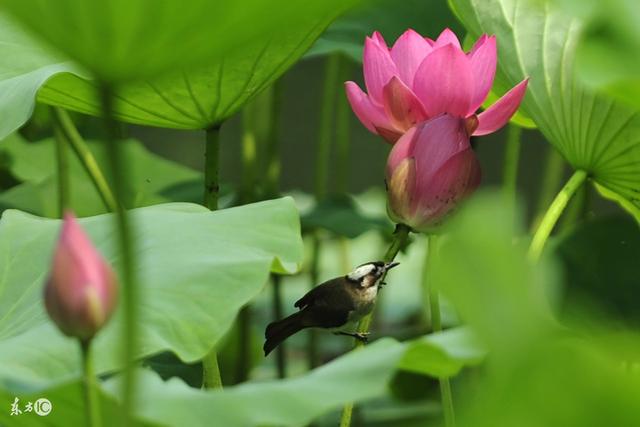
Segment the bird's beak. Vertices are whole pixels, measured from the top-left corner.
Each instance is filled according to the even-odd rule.
[[[397,262],[391,262],[386,264],[385,265],[385,271],[387,271],[395,267],[401,263]]]

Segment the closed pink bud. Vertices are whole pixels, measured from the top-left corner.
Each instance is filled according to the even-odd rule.
[[[411,128],[397,141],[390,153],[387,163],[386,173],[388,197],[388,210],[391,218],[398,223],[403,223],[419,231],[425,231],[437,226],[456,206],[479,186],[481,176],[480,165],[469,143],[469,131],[474,128],[475,122],[444,114]]]
[[[84,340],[90,340],[109,319],[116,305],[118,289],[116,276],[109,265],[93,245],[73,214],[68,212],[64,216],[62,229],[54,251],[52,266],[44,291],[45,306],[49,315],[64,334]]]
[[[497,60],[496,36],[482,35],[467,54],[463,51],[455,34],[446,28],[435,41],[424,37],[412,30],[406,30],[390,49],[381,35],[377,32],[365,39],[363,58],[363,72],[367,94],[354,82],[346,82],[346,93],[353,110],[365,127],[392,143],[414,125],[444,113],[461,118],[473,117],[486,98],[493,84]],[[526,78],[483,112],[477,115],[477,123],[472,135],[482,135],[494,132],[506,124],[518,108],[525,94],[528,81]]]

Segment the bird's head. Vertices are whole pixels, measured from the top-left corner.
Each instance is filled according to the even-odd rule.
[[[346,276],[347,280],[360,286],[366,288],[379,285],[380,281],[388,270],[398,265],[398,262],[392,262],[386,263],[382,261],[376,261],[363,264],[357,267]]]

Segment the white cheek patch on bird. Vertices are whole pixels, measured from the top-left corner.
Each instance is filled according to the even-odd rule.
[[[377,267],[373,264],[366,264],[356,268],[356,269],[347,275],[349,279],[354,281],[358,281],[364,277],[372,272]]]

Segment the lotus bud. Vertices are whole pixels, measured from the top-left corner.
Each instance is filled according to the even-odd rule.
[[[86,341],[90,340],[106,323],[114,311],[117,299],[118,288],[116,275],[108,264],[92,243],[72,213],[68,212],[64,215],[62,227],[54,252],[51,269],[44,291],[45,306],[50,317],[64,334]]]
[[[386,175],[389,215],[396,223],[403,223],[418,231],[426,231],[436,226],[479,186],[481,176],[480,165],[469,143],[470,132],[476,125],[477,121],[459,118],[445,114],[411,128],[394,145],[387,162]]]

